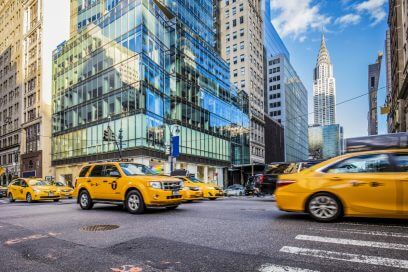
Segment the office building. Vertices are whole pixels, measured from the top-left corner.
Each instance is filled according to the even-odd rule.
[[[368,79],[369,101],[368,124],[368,135],[378,135],[378,105],[377,101],[378,93],[378,86],[380,78],[380,74],[383,54],[379,52],[377,59],[375,63],[368,66]]]
[[[323,33],[320,49],[318,55],[316,69],[315,67],[314,72],[313,81],[314,79],[313,88],[314,112],[314,125],[331,125],[336,123],[336,83],[333,72],[333,65],[332,65],[324,34]]]
[[[0,179],[0,184],[8,184],[15,176],[32,177],[52,176],[51,159],[51,67],[52,55],[52,47],[56,46],[59,40],[64,39],[64,26],[60,19],[65,13],[64,5],[54,0],[25,0],[19,1],[5,0],[0,2],[0,152],[0,164],[7,170]],[[55,10],[60,10],[59,15],[55,14]]]
[[[290,62],[290,55],[286,47],[271,22],[270,7],[270,0],[264,0],[262,9],[264,16],[264,72],[265,112],[268,116],[281,124],[284,128],[284,160],[293,161],[306,160],[308,156],[308,133],[307,135],[308,122],[307,118],[308,108],[307,91]],[[265,132],[265,140],[270,136]]]
[[[405,1],[401,0],[389,0],[389,7],[388,24],[389,30],[386,36],[386,41],[388,45],[386,47],[387,61],[390,60],[390,65],[387,65],[387,74],[389,74],[388,84],[390,87],[387,94],[386,109],[388,124],[388,129],[389,133],[406,132],[408,127],[408,80],[406,67],[408,63],[408,56],[406,49],[408,46],[408,37],[407,33],[408,27],[408,8]]]
[[[219,10],[217,20],[218,48],[222,57],[226,60],[230,67],[232,84],[249,95],[250,105],[251,132],[250,137],[251,163],[264,163],[265,156],[264,99],[263,41],[263,25],[262,4],[262,0],[218,0],[217,6]]]
[[[308,109],[307,90],[289,61],[284,54],[280,54],[268,58],[267,63],[267,70],[266,99],[267,103],[266,108],[266,113],[272,118],[284,126],[285,161],[289,162],[306,160],[308,156]]]
[[[180,137],[180,154],[174,167],[186,169],[205,181],[215,181],[222,185],[225,178],[226,169],[232,165],[249,163],[249,97],[229,83],[230,75],[228,65],[215,50],[214,20],[213,2],[203,0],[145,1],[137,0],[81,1],[73,0],[71,15],[71,38],[55,50],[53,62],[54,75],[53,94],[53,142],[52,161],[56,169],[56,177],[70,181],[77,175],[82,164],[86,162],[119,158],[119,153],[115,142],[103,142],[103,131],[110,127],[117,139],[122,135],[123,147],[122,156],[166,173],[170,171],[166,153],[172,134]]]
[[[266,152],[265,157],[265,163],[268,164],[275,162],[285,162],[285,156],[284,127],[278,122],[273,119],[269,115],[265,114],[265,148]]]
[[[328,125],[324,126],[314,125],[309,127],[309,158],[313,160],[324,160],[338,156],[342,154],[344,149],[344,143],[343,128],[337,124],[332,125]]]

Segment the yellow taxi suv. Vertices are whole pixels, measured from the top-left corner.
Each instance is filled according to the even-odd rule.
[[[17,200],[24,200],[31,204],[34,201],[39,201],[52,200],[57,203],[60,199],[60,195],[57,188],[47,181],[42,179],[19,178],[11,182],[8,187],[8,197],[10,202],[13,202]]]
[[[179,179],[186,183],[187,182],[191,184],[193,184],[201,189],[202,193],[202,197],[211,200],[215,200],[218,198],[223,196],[223,190],[218,185],[211,183],[205,183],[201,181],[193,176],[178,176]]]
[[[61,198],[65,198],[72,199],[73,197],[73,193],[74,189],[69,186],[65,183],[61,181],[57,181],[52,184],[56,186],[61,197]]]
[[[285,211],[309,213],[315,220],[322,222],[329,222],[337,220],[343,216],[352,217],[403,218],[408,219],[408,149],[370,151],[344,155],[316,165],[299,173],[280,176],[277,185],[277,190],[275,194],[278,207]]]
[[[144,165],[134,163],[122,162],[108,162],[106,163],[94,163],[86,166],[81,169],[79,176],[76,180],[74,193],[77,197],[77,201],[82,209],[87,210],[92,209],[94,203],[104,203],[120,205],[124,205],[129,212],[133,214],[143,213],[147,208],[156,208],[161,207],[169,209],[175,209],[181,204],[182,200],[181,190],[183,183],[178,179],[170,177],[156,175],[151,169]]]

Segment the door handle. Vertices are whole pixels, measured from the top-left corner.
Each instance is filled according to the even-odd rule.
[[[86,181],[89,183],[92,181],[90,180]]]
[[[105,180],[102,182],[106,183],[109,182]]]
[[[366,184],[367,183],[356,181],[352,181],[350,182],[352,186],[356,187],[361,186]]]
[[[383,184],[378,182],[374,182],[376,181],[370,183],[371,188],[372,187],[376,187],[383,186]]]

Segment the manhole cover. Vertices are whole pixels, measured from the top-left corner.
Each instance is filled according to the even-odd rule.
[[[106,231],[113,230],[119,228],[119,226],[117,225],[92,225],[90,226],[86,226],[81,228],[80,230],[83,231],[93,232]]]

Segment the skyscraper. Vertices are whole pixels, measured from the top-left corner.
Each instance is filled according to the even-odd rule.
[[[251,149],[251,163],[264,163],[265,154],[264,123],[264,94],[263,31],[262,0],[218,0],[218,27],[219,49],[222,57],[227,61],[230,66],[231,74],[231,82],[239,89],[247,93],[250,99],[250,107],[251,129],[250,141]]]
[[[100,0],[94,1],[72,0],[71,25],[71,39],[55,49],[53,65],[54,74],[53,95],[53,143],[52,158],[57,178],[72,179],[78,174],[82,162],[119,158],[119,152],[114,142],[103,142],[103,131],[110,127],[117,137],[121,134],[123,145],[123,157],[169,173],[170,169],[166,154],[172,135],[178,134],[180,138],[180,154],[175,167],[185,169],[205,180],[215,180],[222,184],[225,170],[232,165],[249,163],[248,132],[249,128],[248,97],[231,85],[228,64],[214,51],[215,37],[214,33],[213,6],[212,1],[194,0],[187,1],[179,0]]]
[[[7,184],[14,176],[33,177],[52,176],[51,159],[51,89],[52,73],[50,64],[52,60],[52,50],[69,32],[64,30],[64,20],[61,20],[66,11],[61,1],[49,0],[5,0],[0,2],[0,164],[6,171],[0,178],[0,184]],[[59,14],[55,15],[55,10],[59,10]]]
[[[263,4],[262,8],[264,16],[264,22],[263,26],[264,36],[264,58],[265,100],[265,111],[268,116],[281,124],[284,128],[284,159],[287,161],[295,161],[306,160],[308,156],[308,135],[307,131],[308,125],[308,120],[307,116],[308,106],[307,91],[301,80],[290,62],[290,55],[286,47],[271,22],[270,7],[270,0],[263,0]],[[275,144],[268,141],[271,135],[265,134],[266,143],[271,144]],[[272,147],[266,146],[266,151]],[[272,129],[265,129],[266,132]]]
[[[323,34],[320,48],[317,60],[317,64],[314,70],[314,82],[313,86],[314,104],[314,125],[328,125],[335,124],[336,120],[336,110],[335,106],[336,102],[336,84],[335,79],[333,73],[333,66],[331,62],[329,52],[327,48],[324,34]]]
[[[379,53],[376,61],[374,64],[370,64],[368,68],[368,79],[369,101],[368,124],[368,135],[378,135],[378,109],[377,97],[379,80],[380,76],[381,66],[383,54]]]

